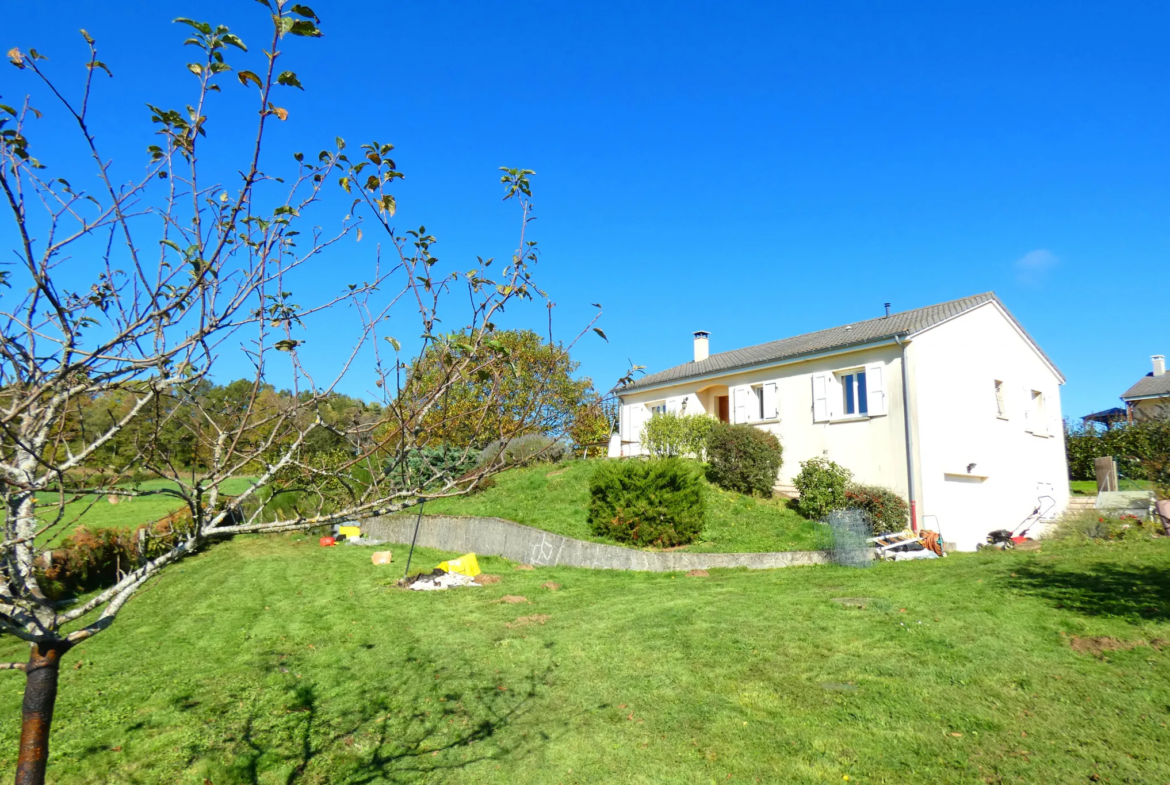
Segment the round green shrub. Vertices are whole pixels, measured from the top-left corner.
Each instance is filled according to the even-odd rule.
[[[644,460],[615,460],[599,462],[590,480],[589,523],[594,534],[638,546],[670,547],[690,543],[696,539],[702,530],[704,519],[704,504],[701,470],[696,463],[678,458]]]
[[[801,462],[801,470],[793,482],[799,493],[798,510],[806,519],[817,520],[824,518],[832,510],[845,508],[847,504],[845,492],[852,478],[852,472],[836,463],[825,458],[814,458]]]
[[[782,447],[778,438],[770,432],[749,425],[714,422],[708,435],[706,453],[708,464],[707,476],[711,482],[725,489],[742,493],[771,496],[782,464]]]
[[[908,526],[909,507],[907,502],[894,491],[884,487],[855,484],[847,487],[845,493],[846,505],[850,508],[858,509],[864,512],[873,534],[878,535],[901,531]]]

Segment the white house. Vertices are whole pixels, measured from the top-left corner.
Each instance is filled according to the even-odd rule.
[[[938,530],[961,550],[973,550],[991,530],[1016,527],[1042,503],[1049,521],[1065,509],[1070,495],[1059,396],[1064,377],[993,292],[900,313],[885,316],[742,349],[708,355],[709,333],[694,333],[694,361],[645,376],[616,391],[621,403],[619,437],[610,448],[613,456],[641,455],[640,435],[644,422],[656,413],[704,414],[769,430],[780,438],[785,455],[777,487],[790,490],[801,461],[822,455],[850,469],[858,482],[892,488],[910,501],[914,526]]]

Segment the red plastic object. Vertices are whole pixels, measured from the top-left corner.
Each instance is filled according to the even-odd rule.
[[[1016,536],[1011,538],[1014,543],[1019,544],[1024,542],[1028,540],[1029,538],[1025,536]]]
[[[334,546],[336,542],[335,538],[331,536],[326,536],[319,539],[320,546],[325,547]]]

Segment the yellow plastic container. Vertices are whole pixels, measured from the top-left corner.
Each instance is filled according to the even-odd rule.
[[[458,558],[443,562],[438,565],[438,569],[441,569],[449,573],[458,573],[473,577],[481,574],[475,553],[468,553]]]
[[[340,526],[338,529],[338,536],[343,538],[360,537],[361,533],[360,527],[356,526]]]

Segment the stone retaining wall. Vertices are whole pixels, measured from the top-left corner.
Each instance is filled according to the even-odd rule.
[[[702,553],[646,551],[577,540],[498,518],[460,517],[436,515],[423,515],[419,529],[417,545],[443,550],[500,556],[518,562],[540,566],[562,566],[659,572],[732,567],[763,569],[829,563],[829,555],[820,551],[804,551],[761,553]],[[362,522],[363,536],[409,544],[414,533],[415,515],[379,516]]]

